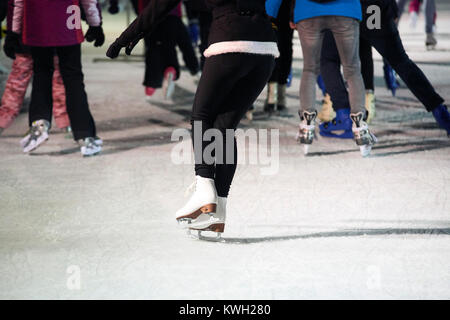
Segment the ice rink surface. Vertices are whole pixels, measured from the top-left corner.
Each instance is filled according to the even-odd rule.
[[[450,140],[403,84],[394,99],[384,85],[380,56],[375,55],[377,115],[372,127],[379,140],[370,158],[362,159],[353,141],[320,138],[313,145],[307,158],[295,140],[297,128],[298,89],[302,64],[299,43],[295,40],[294,83],[288,90],[289,117],[266,118],[261,114],[266,91],[257,99],[254,123],[243,122],[241,128],[280,129],[279,170],[275,175],[262,175],[259,165],[243,164],[239,166],[229,199],[228,218],[223,243],[206,242],[191,239],[175,226],[174,213],[187,200],[182,195],[193,179],[192,165],[175,165],[170,159],[175,143],[170,140],[174,128],[189,128],[188,121],[197,79],[185,73],[177,84],[173,104],[167,104],[157,97],[149,103],[144,100],[142,81],[143,63],[138,56],[135,62],[93,62],[94,58],[102,57],[107,46],[96,50],[85,44],[84,67],[88,96],[99,134],[104,140],[104,152],[100,156],[83,159],[76,144],[55,127],[48,142],[31,155],[22,155],[19,141],[27,126],[27,116],[24,112],[0,138],[0,299],[93,299],[97,298],[200,299],[223,299],[402,298],[423,299],[450,298]],[[406,15],[400,27],[408,54],[417,62],[446,101],[450,98],[450,10],[440,10],[438,14],[438,46],[436,51],[428,52],[424,49],[423,16],[415,30],[409,30]],[[105,28],[108,32],[108,45],[124,25],[124,15],[113,18],[105,14]],[[3,65],[11,64],[1,53]]]

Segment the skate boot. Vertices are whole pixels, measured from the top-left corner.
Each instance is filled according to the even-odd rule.
[[[447,131],[447,134],[450,138],[450,115],[449,113],[446,105],[441,104],[441,105],[435,108],[432,112],[435,119],[439,126]]]
[[[352,126],[352,122],[350,118],[350,111],[349,107],[344,109],[338,109],[336,113],[336,117],[330,122],[321,123],[319,127],[320,129],[320,134],[321,136],[337,138],[346,139],[352,139],[353,137]]]
[[[309,151],[309,147],[312,143],[314,138],[315,132],[315,120],[317,116],[317,111],[310,112],[306,111],[301,111],[303,112],[299,112],[300,116],[300,120],[299,130],[296,138],[304,147],[304,154],[307,155]]]
[[[367,119],[366,121],[369,125],[375,117],[376,113],[375,98],[373,90],[367,90],[366,93],[365,107],[367,112]]]
[[[172,67],[168,67],[164,72],[164,77],[162,87],[163,95],[165,100],[170,100],[174,92],[175,87],[176,69]]]
[[[355,113],[351,113],[350,116],[353,122],[352,132],[353,130],[354,138],[356,143],[360,148],[361,156],[365,157],[369,156],[373,145],[378,141],[374,134],[371,133],[366,122],[363,120],[364,116],[362,112]]]
[[[98,137],[88,137],[84,139],[83,144],[84,144],[81,148],[81,154],[85,157],[92,156],[96,155],[100,153],[102,149],[102,144],[103,144],[102,140]]]
[[[287,113],[286,98],[286,85],[280,84],[278,84],[277,93],[277,113],[280,115],[284,115]]]
[[[396,77],[395,72],[392,68],[388,63],[385,63],[383,67],[385,83],[386,83],[386,87],[392,92],[392,96],[396,96],[396,91],[399,86],[399,84]]]
[[[433,33],[427,33],[426,38],[426,43],[425,41],[426,49],[429,50],[434,50],[436,48],[437,42],[436,38],[435,38]]]
[[[216,212],[211,215],[207,215],[203,214],[198,217],[195,221],[189,224],[188,234],[192,236],[191,231],[197,231],[197,235],[199,239],[202,239],[202,231],[216,232],[216,239],[220,239],[222,233],[224,232],[226,215],[226,209],[227,197],[217,197],[217,203]]]
[[[323,122],[328,122],[332,121],[332,119],[336,117],[336,114],[332,106],[333,106],[330,95],[329,94],[325,94],[322,105],[322,109],[321,110],[318,114],[318,118]]]
[[[264,112],[268,113],[269,115],[273,113],[277,104],[277,83],[275,82],[269,82],[267,86],[267,96],[264,107]]]
[[[34,150],[48,139],[48,132],[50,127],[50,123],[46,120],[37,120],[33,122],[30,131],[26,135],[21,141],[20,143],[23,149],[23,152],[26,153],[30,152]]]
[[[193,193],[186,205],[176,212],[176,219],[180,226],[184,228],[189,228],[197,222],[201,223],[206,219],[212,217],[216,211],[218,201],[217,193],[214,180],[209,178],[205,178],[197,175],[193,184],[188,189],[188,191],[193,190]]]
[[[153,96],[156,91],[156,89],[152,87],[146,86],[145,89],[145,98],[146,100],[150,100],[152,96]]]

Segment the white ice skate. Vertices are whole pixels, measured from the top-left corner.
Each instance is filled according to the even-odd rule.
[[[178,222],[180,227],[184,228],[188,228],[198,222],[200,226],[215,213],[218,201],[217,192],[215,187],[215,183],[213,179],[196,176],[194,183],[188,188],[188,191],[193,190],[193,193],[186,205],[176,212],[176,219]]]
[[[50,127],[50,123],[48,121],[41,119],[43,120],[37,120],[33,122],[31,127],[29,131],[26,135],[20,142],[24,153],[30,152],[34,150],[44,142],[48,139],[48,131]]]
[[[190,224],[189,223],[188,234],[195,237],[199,239],[212,240],[217,240],[221,239],[221,234],[224,232],[226,215],[226,208],[227,198],[223,197],[218,197],[217,207],[215,213],[210,215],[201,215]],[[206,237],[202,235],[202,231],[212,232],[216,233],[216,237],[212,238],[207,236]],[[190,231],[197,231],[197,236],[193,235]]]
[[[97,137],[93,138],[94,137],[88,137],[83,140],[84,145],[81,148],[81,153],[84,157],[93,156],[98,154],[101,152],[103,143],[101,139]]]
[[[374,134],[371,133],[366,122],[363,119],[364,116],[362,112],[355,113],[351,113],[350,116],[353,122],[352,130],[354,135],[355,142],[360,148],[361,156],[365,157],[369,156],[373,145],[378,141]]]
[[[307,155],[309,151],[309,148],[313,141],[315,134],[315,120],[317,116],[317,111],[310,112],[306,111],[300,112],[301,121],[299,126],[299,130],[296,137],[296,140],[303,145],[304,149],[304,154]]]
[[[169,100],[171,99],[175,89],[175,82],[176,72],[174,68],[167,68],[165,72],[163,81],[162,88],[163,95],[165,100]]]

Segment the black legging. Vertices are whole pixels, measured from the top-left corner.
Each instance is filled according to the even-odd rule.
[[[215,179],[218,196],[227,197],[236,168],[237,162],[236,143],[234,138],[230,141],[226,141],[225,129],[235,129],[246,112],[260,94],[272,73],[274,65],[274,60],[273,56],[236,53],[230,53],[210,57],[206,59],[202,74],[195,97],[192,115],[192,126],[193,140],[203,136],[205,131],[212,128],[218,129],[223,135],[224,146],[223,151],[223,160],[215,164],[207,164],[201,156],[206,148],[211,142],[203,140],[197,144],[194,140],[194,152],[196,156],[195,173],[202,177]],[[227,158],[227,148],[225,143],[233,143],[232,148],[234,155],[232,163],[225,163]],[[200,134],[198,124],[202,129]]]
[[[87,137],[96,137],[96,130],[94,120],[90,112],[84,85],[84,77],[82,72],[81,55],[81,45],[72,45],[74,46],[52,47],[31,47],[31,51],[33,60],[33,69],[34,73],[29,114],[29,118],[30,126],[33,121],[44,119],[51,122],[52,114],[52,81],[54,69],[54,58],[55,52],[59,59],[59,65],[66,93],[66,97],[67,111],[75,140],[83,139]]]

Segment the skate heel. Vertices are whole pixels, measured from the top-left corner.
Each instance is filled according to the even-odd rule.
[[[224,231],[225,225],[224,223],[220,223],[218,224],[214,224],[210,226],[204,230],[202,231],[209,231],[219,233],[223,233]]]
[[[215,213],[216,211],[216,207],[217,205],[213,203],[211,204],[209,204],[204,206],[199,209],[201,212],[202,213],[207,214],[211,213]]]

